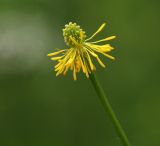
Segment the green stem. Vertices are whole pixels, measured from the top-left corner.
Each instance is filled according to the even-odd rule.
[[[127,136],[124,131],[114,112],[111,105],[110,105],[109,101],[104,92],[104,91],[101,86],[99,82],[93,72],[90,75],[90,79],[95,90],[97,94],[100,99],[101,103],[102,103],[105,110],[109,115],[110,118],[114,126],[117,133],[120,138],[122,143],[123,143],[124,146],[131,146],[131,145],[127,137]]]

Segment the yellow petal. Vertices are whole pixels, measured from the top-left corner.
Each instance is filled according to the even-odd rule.
[[[76,70],[74,65],[73,74],[74,81],[75,80],[77,80],[76,74]]]
[[[105,66],[103,62],[101,61],[99,57],[97,57],[97,60],[101,66],[105,68]]]
[[[86,69],[82,60],[81,57],[79,58],[82,66],[82,70],[85,74],[86,70]]]
[[[65,65],[67,66],[67,65],[71,64],[74,60],[76,56],[76,50],[74,48],[73,51],[70,53],[69,58]]]
[[[108,37],[97,41],[91,42],[89,43],[97,43],[105,41],[111,40],[117,37],[115,36],[110,36],[112,37]]]
[[[71,36],[69,37],[75,45],[79,45],[78,44],[75,39]]]
[[[50,53],[46,56],[52,57],[51,56],[57,55],[67,50],[61,50],[56,52]]]
[[[115,60],[115,57],[112,56],[108,54],[104,53],[102,53],[103,55],[113,60]]]
[[[87,47],[88,45],[90,49],[91,48],[96,51],[98,52],[102,51],[100,52],[109,52],[115,48],[112,47],[108,44],[102,45],[98,45],[87,43],[86,42]]]
[[[89,64],[91,68],[91,70],[94,70],[94,66],[90,57],[89,53],[86,51],[88,59]]]
[[[86,39],[86,41],[90,40],[101,31],[103,31],[101,30],[105,27],[106,23],[103,23],[99,28],[90,38]]]
[[[58,60],[62,58],[64,56],[61,56],[57,57],[52,57],[51,60]]]

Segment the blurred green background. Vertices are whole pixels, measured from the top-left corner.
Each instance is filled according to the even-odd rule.
[[[94,91],[90,82],[82,73],[78,74],[78,81],[73,81],[72,77],[70,73],[65,77],[62,76],[56,77],[53,68],[54,62],[49,59],[46,54],[52,52],[55,47],[62,48],[66,47],[63,40],[62,31],[63,26],[70,21],[78,23],[86,31],[89,37],[103,22],[107,22],[107,27],[97,38],[102,38],[105,36],[116,35],[118,38],[110,42],[116,49],[111,54],[116,57],[116,61],[111,61],[103,57],[103,61],[109,66],[106,69],[98,68],[96,73],[114,108],[133,146],[160,146],[160,66],[160,43],[159,39],[160,31],[160,11],[159,7],[160,3],[158,0],[87,0],[76,1],[74,0],[0,0],[0,145],[3,146],[106,146],[120,146],[121,142],[117,136],[111,123]]]

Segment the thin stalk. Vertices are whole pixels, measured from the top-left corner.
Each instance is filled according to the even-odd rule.
[[[124,131],[121,125],[116,116],[116,114],[115,114],[111,105],[109,102],[109,101],[106,95],[105,94],[105,93],[98,80],[94,74],[93,71],[90,75],[90,79],[93,86],[103,106],[106,112],[108,113],[114,127],[117,133],[120,138],[123,145],[126,146],[131,146],[131,145],[127,137],[127,136]]]

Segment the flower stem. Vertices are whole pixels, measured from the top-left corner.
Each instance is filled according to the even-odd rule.
[[[124,131],[114,112],[110,103],[109,102],[109,101],[104,92],[104,91],[101,86],[98,80],[93,72],[90,75],[90,79],[95,90],[97,94],[100,99],[101,102],[106,112],[108,113],[111,120],[117,133],[120,138],[123,145],[126,146],[131,146],[131,145],[127,137],[127,136]]]

